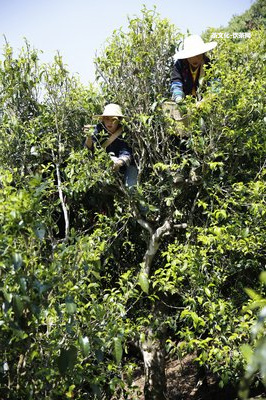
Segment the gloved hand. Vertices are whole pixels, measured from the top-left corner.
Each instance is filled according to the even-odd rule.
[[[174,100],[176,104],[178,104],[182,102],[183,101],[183,97],[180,95],[178,95],[174,97]]]

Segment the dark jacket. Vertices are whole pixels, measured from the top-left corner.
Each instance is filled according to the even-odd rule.
[[[190,95],[192,94],[193,86],[193,79],[190,70],[188,61],[185,59],[180,59],[182,60],[177,60],[174,65],[173,68],[171,76],[171,92],[173,92],[176,85],[177,84],[182,90],[185,96],[186,95]],[[204,62],[205,68],[209,68],[210,62],[209,58],[204,55]],[[196,92],[199,86],[199,83],[200,67],[195,82],[195,88]]]
[[[121,173],[125,167],[133,164],[132,150],[131,149],[121,136],[118,136],[112,143],[106,147],[106,152],[112,157],[116,157],[124,162],[124,167],[121,168]],[[98,143],[102,146],[104,143],[110,136],[103,124],[99,122],[95,127],[94,131],[92,135],[92,139],[93,143]]]

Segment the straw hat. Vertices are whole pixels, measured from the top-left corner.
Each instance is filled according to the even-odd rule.
[[[216,41],[205,43],[199,35],[190,35],[184,39],[183,45],[183,49],[177,52],[174,56],[175,61],[179,59],[184,59],[196,56],[204,53],[211,50],[216,47],[217,43]]]
[[[121,107],[117,104],[111,103],[107,105],[106,105],[104,109],[103,114],[99,115],[94,115],[93,117],[99,118],[106,117],[125,117],[122,113]]]

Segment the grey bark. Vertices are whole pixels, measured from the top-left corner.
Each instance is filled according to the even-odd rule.
[[[166,399],[166,387],[165,364],[165,339],[163,334],[160,338],[155,337],[151,329],[150,329],[144,342],[140,344],[141,351],[143,356],[144,364],[145,381],[144,392],[145,400],[162,400]]]
[[[146,333],[144,341],[140,343],[140,347],[143,357],[144,364],[145,382],[144,392],[145,400],[162,400],[166,399],[166,387],[165,364],[165,329],[163,325],[155,330],[151,326]],[[165,235],[170,233],[171,229],[175,228],[178,229],[184,229],[188,226],[186,224],[172,225],[170,221],[167,218],[162,225],[155,230],[152,229],[151,224],[143,219],[139,218],[138,223],[149,232],[150,236],[146,252],[143,259],[144,265],[144,272],[149,276],[153,260],[159,248],[161,239]],[[161,312],[161,311],[154,309],[155,319]]]

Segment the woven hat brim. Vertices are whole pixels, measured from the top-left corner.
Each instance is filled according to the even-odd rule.
[[[204,53],[213,49],[217,46],[217,42],[208,42],[210,43],[206,43],[202,46],[201,47],[196,49],[182,50],[175,53],[174,58],[175,61],[179,59],[184,59],[196,56]]]
[[[126,116],[124,115],[117,115],[109,114],[111,115],[103,114],[101,115],[94,115],[91,117],[95,118],[110,117],[117,117],[126,118]]]

